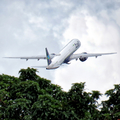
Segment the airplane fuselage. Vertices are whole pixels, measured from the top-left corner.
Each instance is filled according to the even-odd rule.
[[[81,44],[79,40],[78,39],[74,39],[72,40],[61,50],[59,54],[60,54],[60,55],[53,58],[51,64],[46,67],[46,69],[53,69],[57,68],[63,63],[68,63],[70,60],[69,59],[72,54],[79,48]]]

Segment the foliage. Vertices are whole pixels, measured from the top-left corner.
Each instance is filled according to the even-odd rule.
[[[106,101],[104,101],[102,102],[103,108],[101,110],[101,112],[105,118],[109,120],[113,120],[120,119],[120,84],[116,85],[114,85],[114,89],[109,89],[111,90],[106,91],[105,95],[110,98]]]
[[[73,83],[71,89],[67,92],[63,91],[61,87],[57,85],[51,83],[51,81],[40,77],[36,74],[37,70],[32,68],[28,68],[26,69],[21,69],[19,72],[20,76],[17,78],[13,76],[4,75],[4,74],[0,75],[0,119],[3,120],[3,119],[8,120],[33,120],[31,119],[40,120],[50,120],[48,119],[57,120],[107,120],[116,119],[120,118],[120,85],[115,85],[115,88],[107,91],[106,94],[109,98],[107,101],[103,101],[101,111],[97,109],[99,106],[98,101],[101,94],[99,91],[86,92],[84,88],[85,87],[85,83]]]

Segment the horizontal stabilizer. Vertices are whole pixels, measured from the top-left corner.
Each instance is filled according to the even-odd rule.
[[[37,68],[46,68],[48,66],[32,66],[30,67]]]
[[[55,54],[55,56],[60,56],[62,54]]]

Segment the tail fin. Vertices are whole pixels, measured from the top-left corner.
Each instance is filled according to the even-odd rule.
[[[49,54],[47,48],[45,48],[47,61],[48,65],[51,63],[51,59]]]

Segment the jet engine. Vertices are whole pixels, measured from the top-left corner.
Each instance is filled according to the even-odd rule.
[[[82,56],[78,59],[82,62],[83,62],[87,60],[89,58],[87,57],[82,57]],[[83,52],[82,54],[87,54],[87,52]]]

